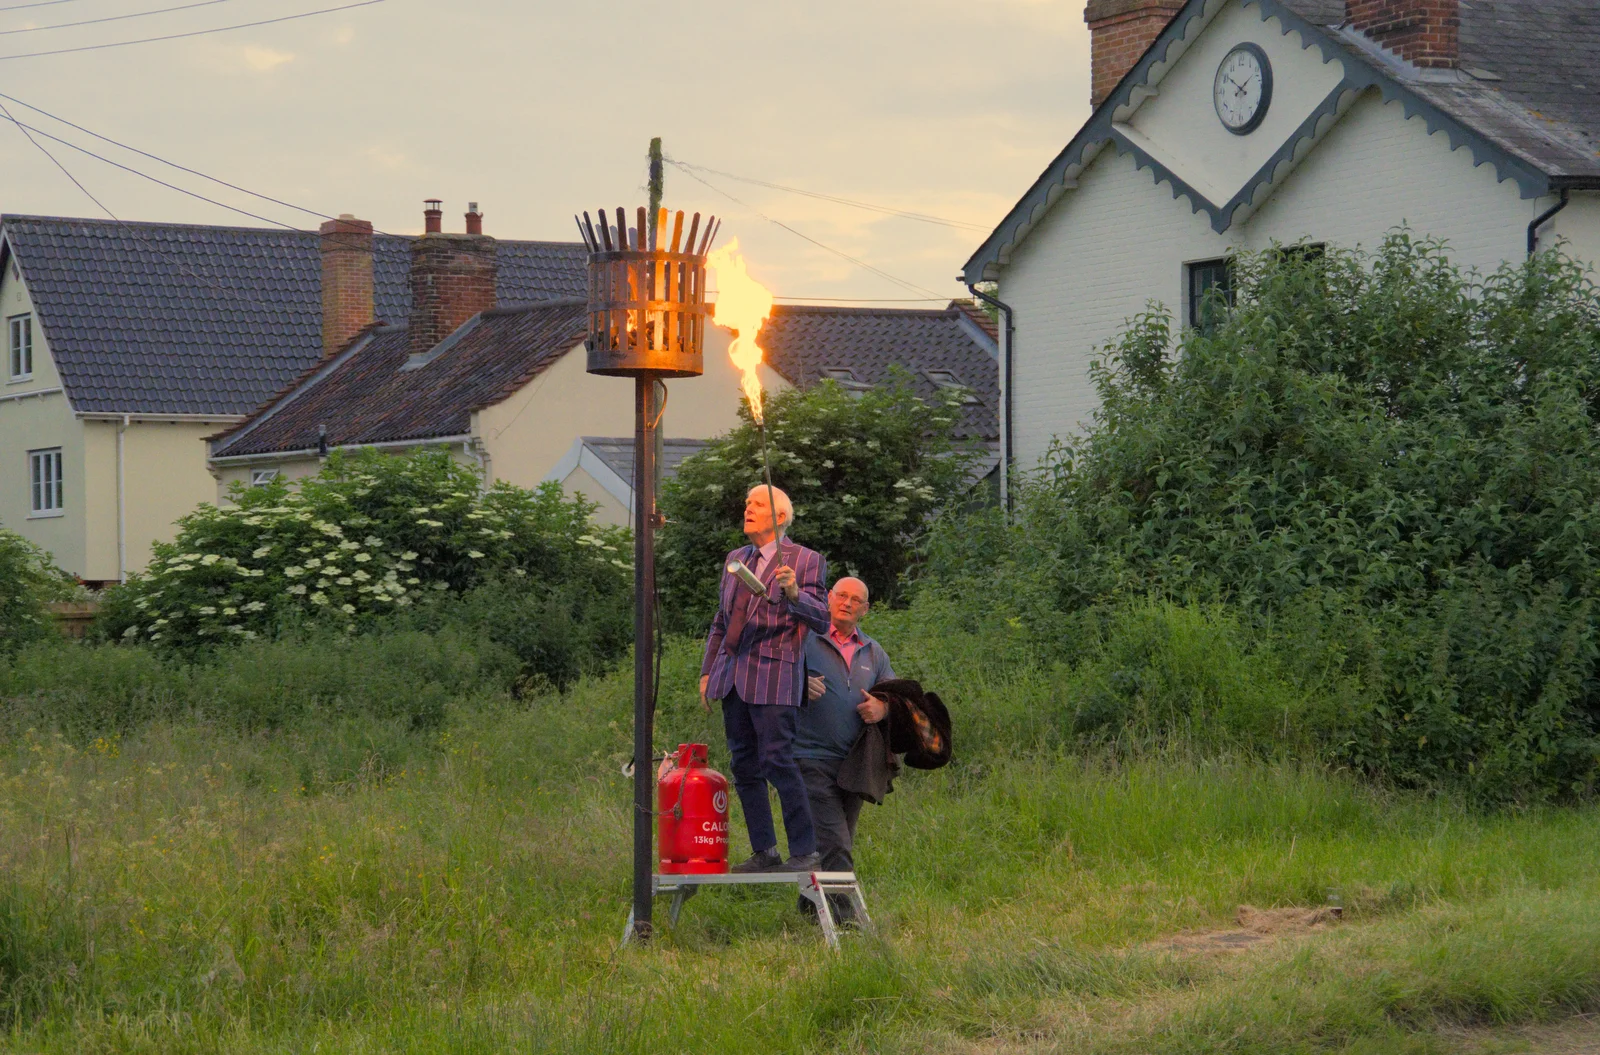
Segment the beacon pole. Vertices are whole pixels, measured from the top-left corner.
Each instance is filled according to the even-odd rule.
[[[636,417],[634,483],[635,674],[634,691],[632,938],[647,941],[652,931],[653,875],[653,731],[654,693],[653,664],[655,577],[654,561],[656,428],[659,420],[656,405],[657,382],[650,375],[635,378]]]

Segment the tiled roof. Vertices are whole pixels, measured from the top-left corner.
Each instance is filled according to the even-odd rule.
[[[73,407],[79,412],[212,415],[245,415],[316,363],[321,353],[320,257],[316,232],[0,215],[0,227],[13,249]],[[511,304],[585,295],[585,251],[579,243],[499,241],[499,302]],[[375,237],[375,304],[380,322],[403,326],[409,311],[409,237],[382,235]]]
[[[623,481],[631,486],[633,478],[635,437],[594,437],[584,436],[581,441],[590,450]],[[674,476],[679,465],[688,457],[705,448],[709,442],[705,440],[676,438],[665,438],[662,442],[661,461],[662,478],[669,479]]]
[[[485,312],[442,343],[424,365],[408,370],[409,350],[406,330],[380,326],[321,367],[309,371],[302,381],[260,413],[213,442],[213,456],[224,457],[316,449],[323,428],[329,447],[458,436],[471,432],[471,411],[502,401],[583,340],[587,323],[586,301],[569,299]]]
[[[964,407],[956,435],[961,438],[998,440],[998,371],[994,339],[960,304],[954,304],[944,309],[923,310],[805,306],[776,306],[759,336],[770,366],[799,388],[807,388],[828,376],[828,370],[848,370],[856,382],[873,385],[888,383],[893,366],[903,367],[910,373],[915,392],[929,400],[940,390],[930,372],[949,373],[977,399]]]
[[[1343,3],[1332,0],[1281,0],[1285,5],[1314,24],[1324,27],[1352,54],[1389,75],[1460,122],[1559,182],[1576,179],[1593,186],[1600,176],[1600,5],[1593,0],[1460,0],[1460,70],[1416,71],[1397,60],[1389,62],[1358,46],[1336,28],[1344,21]]]

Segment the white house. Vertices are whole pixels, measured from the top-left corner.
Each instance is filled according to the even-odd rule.
[[[1079,429],[1097,407],[1087,363],[1150,300],[1160,301],[1187,323],[1208,286],[1228,280],[1227,261],[1235,252],[1300,241],[1373,246],[1398,225],[1447,240],[1457,262],[1486,271],[1562,241],[1579,260],[1600,261],[1600,3],[1583,0],[1091,0],[1085,13],[1093,34],[1094,114],[964,266],[968,285],[992,282],[1010,324],[1002,348],[1002,436],[1009,462],[1020,470],[1036,464],[1054,437]]]

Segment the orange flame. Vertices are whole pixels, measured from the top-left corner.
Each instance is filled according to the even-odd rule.
[[[769,317],[773,304],[773,297],[769,290],[749,276],[743,256],[738,251],[738,241],[734,240],[708,254],[707,264],[715,272],[718,294],[713,315],[718,323],[738,332],[730,347],[730,358],[743,375],[741,384],[756,423],[763,424],[762,386],[756,370],[765,355],[756,340],[762,324]]]

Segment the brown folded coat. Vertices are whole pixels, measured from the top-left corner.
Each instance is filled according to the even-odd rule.
[[[836,781],[841,788],[860,794],[876,804],[882,804],[901,766],[895,754],[905,754],[905,764],[914,768],[933,769],[947,764],[953,751],[949,713],[936,693],[925,692],[916,680],[896,679],[875,685],[870,692],[888,704],[888,713],[883,721],[866,726],[842,764]]]

